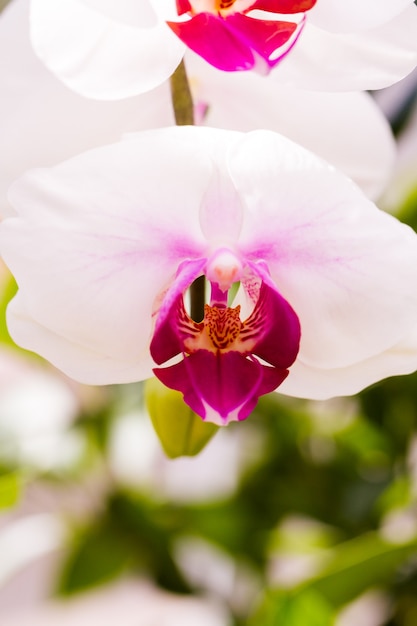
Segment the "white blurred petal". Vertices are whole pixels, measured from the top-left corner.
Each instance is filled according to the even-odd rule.
[[[118,140],[124,133],[172,124],[173,117],[168,86],[164,85],[149,93],[118,102],[100,102],[82,97],[69,90],[48,71],[34,54],[29,39],[28,0],[14,0],[0,16],[0,132],[2,148],[0,155],[0,212],[5,213],[9,208],[6,203],[6,192],[12,181],[28,169],[38,166],[49,166],[90,148]]]
[[[318,27],[331,32],[345,32],[360,31],[375,28],[391,20],[408,7],[412,5],[413,0],[380,0],[350,0],[347,2],[344,0],[319,0],[313,8],[308,13],[308,20],[313,24]]]
[[[138,28],[114,18],[106,12],[100,11],[81,0],[31,0],[31,34],[35,51],[49,69],[60,77],[65,84],[76,92],[91,98],[115,100],[136,95],[155,88],[167,79],[178,65],[184,52],[184,47],[164,22],[159,20],[156,15],[151,19],[152,7],[144,0],[140,0],[144,5],[142,27]]]
[[[4,582],[32,561],[43,555],[55,550],[62,544],[64,537],[64,530],[61,523],[50,514],[38,514],[25,517],[8,525],[0,531],[0,584]]]
[[[307,23],[299,42],[271,75],[270,77],[304,89],[336,91],[378,89],[397,82],[413,70],[417,65],[417,8],[413,4],[389,21],[369,31],[337,34],[317,28],[313,24]]]
[[[122,622],[124,626],[196,626],[229,626],[228,617],[224,610],[206,600],[194,597],[176,595],[161,591],[145,581],[123,581],[106,588],[77,596],[77,599],[62,601],[51,601],[26,609],[15,609],[2,616],[8,626],[90,626],[95,623],[104,626],[114,626],[115,623]]]
[[[205,125],[245,132],[262,128],[283,134],[331,163],[359,184],[369,197],[376,198],[383,190],[390,176],[395,157],[395,144],[388,122],[371,97],[364,93],[326,93],[315,91],[301,91],[253,73],[240,73],[226,74],[213,69],[195,55],[189,54],[185,58],[196,106],[209,107],[204,121]]]

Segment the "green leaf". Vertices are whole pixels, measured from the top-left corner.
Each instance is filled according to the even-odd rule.
[[[12,473],[0,474],[0,510],[3,509],[11,508],[19,502],[22,489],[21,475],[16,472],[10,472]]]
[[[117,577],[129,567],[131,560],[131,553],[129,543],[104,522],[96,524],[84,531],[79,533],[70,549],[58,582],[57,593],[64,596],[73,594],[104,583]]]
[[[10,344],[16,347],[9,334],[6,322],[6,310],[10,300],[14,297],[17,292],[17,285],[14,278],[11,274],[2,283],[2,288],[0,291],[0,341],[3,343]],[[2,8],[1,1],[0,1],[0,12]]]
[[[153,424],[155,431],[159,438],[165,453],[170,458],[175,458],[183,456],[195,456],[204,448],[219,428],[213,424],[205,422],[185,404],[181,393],[167,388],[157,378],[146,380],[145,387],[145,396],[147,408]]]
[[[269,626],[297,626],[301,624],[305,626],[329,626],[333,623],[332,616],[339,608],[358,597],[370,588],[387,584],[395,577],[399,567],[417,553],[417,540],[402,544],[388,543],[377,532],[365,534],[337,546],[330,553],[330,559],[322,570],[313,578],[288,591],[278,589],[269,591],[249,626]]]
[[[382,514],[385,514],[394,509],[403,508],[411,504],[413,497],[413,481],[411,476],[404,475],[400,475],[393,480],[382,493],[378,499],[376,505],[377,510]]]
[[[387,584],[395,575],[400,565],[417,552],[417,539],[407,543],[397,544],[388,542],[375,532],[370,532],[333,548],[331,559],[317,577],[301,586],[302,588],[316,591],[323,595],[333,606],[338,607],[353,600],[368,588]]]
[[[256,612],[249,622],[249,626],[332,626],[334,622],[333,610],[322,595],[318,592],[314,590],[307,590],[296,593],[288,593],[284,592],[269,596],[261,609]]]

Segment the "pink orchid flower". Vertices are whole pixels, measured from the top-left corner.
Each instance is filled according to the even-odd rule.
[[[9,330],[17,343],[38,352],[75,379],[92,384],[126,383],[156,375],[167,385],[182,392],[186,401],[202,418],[220,424],[247,418],[259,396],[276,388],[289,395],[320,399],[353,393],[386,376],[408,373],[417,369],[417,291],[409,287],[417,282],[417,236],[411,229],[376,208],[352,181],[317,157],[283,137],[267,130],[244,133],[207,128],[181,127],[141,132],[119,143],[89,151],[50,169],[34,170],[15,183],[9,196],[18,216],[5,219],[0,228],[0,251],[18,281],[19,292],[8,308]],[[196,277],[204,275],[211,289],[202,321],[191,317],[187,302],[188,289]],[[230,293],[241,285],[233,302]]]
[[[327,91],[377,89],[400,80],[417,65],[417,8],[412,0],[351,0],[234,0],[116,0],[30,0],[32,44],[37,54],[49,69],[70,88],[85,96],[97,99],[115,100],[133,96],[151,90],[169,78],[181,60],[187,48],[191,48],[213,65],[226,70],[253,69],[265,73],[281,60],[271,75],[274,79],[300,87]],[[13,0],[24,3],[29,0]]]

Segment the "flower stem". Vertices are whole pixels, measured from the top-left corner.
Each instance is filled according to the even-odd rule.
[[[176,125],[194,125],[194,110],[193,101],[185,67],[183,59],[172,75],[170,81],[172,102],[173,106],[176,123]]]
[[[185,66],[183,59],[171,77],[170,81],[172,102],[176,121],[176,125],[194,125],[194,106]],[[204,317],[205,293],[205,279],[203,275],[194,281],[190,288],[190,296],[191,300],[190,313],[193,320],[199,323]]]

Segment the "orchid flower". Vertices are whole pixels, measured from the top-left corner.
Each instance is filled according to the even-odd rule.
[[[112,100],[126,98],[152,89],[163,82],[173,73],[187,48],[191,48],[211,64],[224,70],[254,70],[266,73],[281,61],[271,74],[276,79],[300,87],[327,91],[377,89],[400,80],[417,65],[417,8],[412,0],[367,0],[366,5],[359,0],[347,3],[343,0],[148,0],[59,0],[31,0],[31,19],[32,41],[35,51],[49,69],[70,88],[87,97]]]
[[[11,183],[27,169],[40,166],[51,166],[88,149],[116,141],[125,133],[173,125],[174,119],[167,82],[154,91],[133,98],[111,102],[100,101],[84,98],[68,89],[53,77],[35,55],[29,41],[28,4],[25,0],[14,0],[0,16],[0,57],[8,60],[0,66],[0,133],[2,148],[0,152],[0,209],[2,213],[11,211],[6,199],[6,192]],[[388,124],[369,94],[361,93],[333,93],[302,91],[268,80],[253,72],[226,73],[217,71],[191,52],[185,59],[195,104],[197,123],[240,131],[250,131],[261,127],[281,133],[314,152],[340,169],[361,186],[367,195],[376,199],[386,185],[395,159],[395,146]]]
[[[51,169],[34,170],[13,185],[9,198],[18,215],[4,220],[0,228],[0,250],[20,286],[8,310],[8,327],[15,342],[41,354],[74,379],[93,384],[125,383],[150,377],[154,373],[166,385],[182,392],[186,402],[204,419],[219,424],[247,418],[259,396],[278,388],[285,394],[316,399],[351,394],[384,377],[417,369],[416,321],[417,292],[410,288],[417,280],[417,236],[411,229],[376,208],[350,180],[323,161],[287,139],[269,131],[255,131],[247,134],[210,128],[176,127],[143,132],[114,144],[84,153]],[[192,318],[186,299],[190,287],[198,276],[204,276],[211,290],[202,319]]]
[[[172,31],[191,49],[216,68],[227,71],[234,71],[256,69],[261,73],[268,73],[292,48],[300,34],[306,18],[306,12],[314,6],[316,0],[175,0],[179,20],[166,22]],[[279,20],[279,14],[289,15],[300,14],[298,21]],[[263,20],[256,12],[265,13],[268,18]]]

